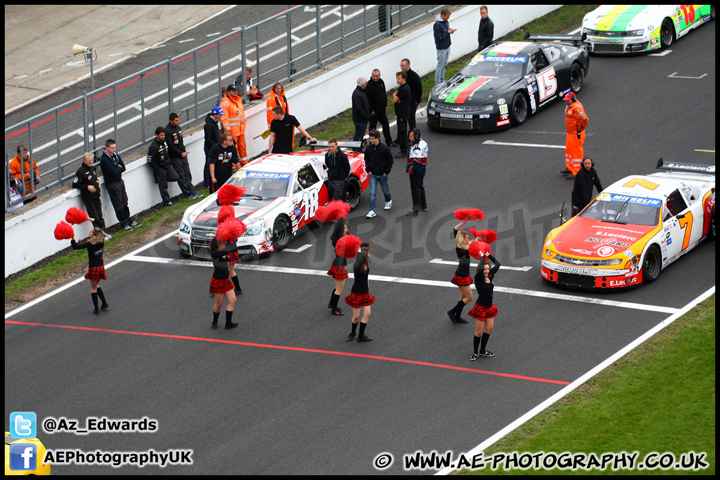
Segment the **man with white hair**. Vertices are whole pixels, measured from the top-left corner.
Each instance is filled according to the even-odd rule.
[[[361,141],[364,137],[367,124],[371,116],[371,111],[365,89],[368,83],[366,77],[360,77],[357,81],[357,86],[352,95],[352,114],[353,122],[355,125],[355,133],[352,141]]]

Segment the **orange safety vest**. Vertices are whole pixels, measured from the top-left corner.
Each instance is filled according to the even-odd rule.
[[[589,121],[582,104],[577,100],[570,105],[566,106],[565,115],[566,132],[577,134],[577,132],[584,130]]]
[[[274,119],[274,114],[273,109],[278,106],[280,106],[283,108],[285,115],[289,115],[289,109],[285,93],[283,93],[278,97],[273,89],[270,93],[266,102],[267,112],[267,118],[268,128],[270,128],[270,124]]]
[[[24,194],[26,195],[32,193],[31,175],[30,168],[31,170],[30,161],[31,157],[24,161],[21,168],[21,164],[20,153],[10,161],[9,168],[11,175],[20,182],[23,182],[23,173],[25,177],[24,182]],[[32,159],[35,174],[35,178],[39,180],[40,176],[36,163],[34,159]]]
[[[220,118],[226,131],[231,134],[233,138],[235,138],[245,133],[246,121],[244,110],[242,103],[242,98],[239,94],[235,97],[226,94],[219,106],[227,113]]]

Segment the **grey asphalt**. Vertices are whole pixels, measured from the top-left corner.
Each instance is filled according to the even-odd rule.
[[[80,283],[18,314],[9,321],[96,328],[130,333],[56,328],[5,323],[5,411],[30,410],[39,415],[82,419],[88,416],[159,419],[160,429],[152,434],[39,435],[47,447],[132,451],[193,448],[194,466],[146,467],[56,466],[52,472],[64,474],[123,473],[160,474],[372,474],[375,455],[390,451],[396,459],[386,473],[403,473],[401,455],[421,451],[466,452],[564,387],[539,380],[571,382],[669,316],[665,313],[550,298],[554,294],[680,308],[715,284],[715,243],[702,244],[663,272],[654,284],[622,292],[585,292],[556,288],[540,280],[540,251],[547,230],[559,224],[557,215],[564,200],[567,214],[572,182],[557,174],[563,167],[563,150],[483,144],[487,141],[564,145],[563,103],[557,102],[522,126],[498,133],[465,135],[431,132],[418,121],[430,149],[426,188],[430,210],[413,219],[402,214],[410,205],[409,184],[399,161],[390,176],[394,209],[367,221],[367,192],[350,218],[350,231],[375,244],[369,289],[377,299],[367,332],[375,341],[364,344],[346,342],[351,316],[331,317],[325,306],[334,282],[325,276],[251,270],[256,265],[326,271],[332,258],[325,228],[315,228],[296,238],[290,246],[314,245],[301,253],[282,252],[243,264],[238,272],[243,289],[234,318],[241,326],[233,331],[210,330],[209,266],[124,261],[108,269],[104,287],[111,309],[93,317],[87,282]],[[579,97],[591,118],[585,146],[605,186],[629,174],[652,172],[658,158],[715,165],[715,22],[709,23],[673,44],[669,55],[620,58],[592,57],[589,76]],[[451,325],[444,312],[457,302],[456,288],[373,281],[372,274],[449,282],[455,267],[428,263],[434,258],[453,260],[452,211],[472,207],[484,209],[486,216],[475,228],[496,228],[495,256],[506,266],[531,266],[530,271],[500,270],[495,285],[547,293],[547,298],[498,291],[494,297],[500,311],[488,348],[497,356],[470,362],[473,325]],[[137,255],[150,258],[179,259],[173,236]],[[426,364],[473,369],[465,371]]]

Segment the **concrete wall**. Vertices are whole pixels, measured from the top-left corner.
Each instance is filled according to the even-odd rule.
[[[412,69],[423,75],[435,71],[436,57],[431,23],[398,35],[397,39],[368,53],[336,66],[332,70],[287,91],[288,102],[303,127],[312,135],[312,126],[351,107],[351,95],[359,76],[369,77],[374,68],[380,69],[387,88],[396,88],[394,73],[398,71],[401,58],[410,58]],[[5,277],[22,270],[67,247],[70,241],[56,241],[53,232],[56,224],[63,219],[70,206],[84,209],[78,191],[74,189],[5,222]],[[127,190],[131,215],[135,214],[162,202],[149,167],[142,158],[123,158],[128,170],[123,175]],[[488,4],[489,14],[495,25],[495,38],[500,37],[521,26],[560,7],[562,5],[541,5],[517,6]],[[452,35],[451,61],[477,50],[477,31],[480,18],[478,6],[469,6],[453,12],[450,19],[450,26],[458,31]],[[252,138],[267,128],[264,104],[254,106],[246,110],[247,124],[246,135],[247,149],[250,157],[258,155],[267,149],[267,140]],[[204,163],[203,141],[204,135],[202,130],[185,138],[195,184],[201,182]],[[107,193],[102,189],[103,214],[107,227],[116,224],[117,220]],[[77,239],[87,236],[91,223],[74,227]],[[180,190],[176,183],[169,183],[170,196],[180,195]]]

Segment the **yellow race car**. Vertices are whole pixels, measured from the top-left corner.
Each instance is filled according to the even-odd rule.
[[[27,439],[16,439],[11,437],[9,432],[5,432],[5,475],[51,475],[51,467],[49,463],[42,463],[47,449],[37,438]]]

